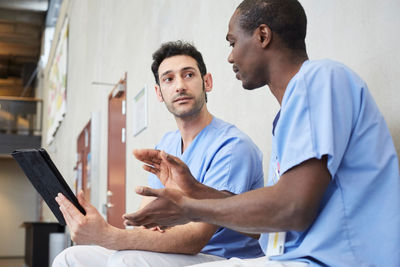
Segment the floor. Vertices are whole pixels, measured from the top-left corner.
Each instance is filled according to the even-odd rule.
[[[24,258],[0,258],[0,267],[24,267]]]

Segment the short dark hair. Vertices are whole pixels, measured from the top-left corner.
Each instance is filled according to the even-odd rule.
[[[181,40],[176,41],[168,42],[162,44],[160,48],[152,54],[153,62],[151,68],[155,78],[156,83],[159,85],[158,69],[163,60],[170,57],[178,55],[186,55],[191,57],[195,59],[202,77],[207,73],[206,67],[201,53],[198,51],[194,45],[187,42]]]
[[[289,49],[306,51],[305,40],[307,24],[307,20],[305,12],[300,3],[296,0],[244,0],[238,7],[240,19],[239,17],[240,27],[251,35],[258,26],[265,23],[271,30],[279,36]]]

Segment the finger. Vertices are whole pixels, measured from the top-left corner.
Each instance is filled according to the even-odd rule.
[[[149,166],[159,169],[160,167],[161,162],[156,162],[148,160],[142,160],[142,162]]]
[[[123,222],[124,226],[133,226],[129,220],[124,220]]]
[[[136,193],[143,196],[147,196],[158,197],[162,195],[162,190],[164,189],[153,189],[148,187],[138,186],[135,190]]]
[[[154,229],[160,232],[160,233],[164,233],[165,231],[162,226],[157,226],[156,228],[152,228]]]
[[[67,213],[64,206],[60,206],[59,208],[61,212],[62,213],[67,225],[71,228],[74,223],[74,220],[70,215],[68,212]]]
[[[156,223],[151,222],[153,223],[144,224],[143,226],[147,229],[149,229],[156,228],[160,225]]]
[[[127,226],[134,226],[131,221],[127,220],[124,220],[124,225]]]
[[[126,217],[124,221],[125,224],[126,222],[126,225],[131,226],[140,226],[142,225],[141,221],[137,221],[133,219],[133,216],[136,216],[134,215],[130,215]]]
[[[133,213],[123,215],[123,218],[128,221],[128,225],[135,226],[140,226],[145,224],[148,223],[148,217],[146,214],[145,208]]]
[[[170,227],[167,226],[161,226],[157,227],[161,230],[160,231],[166,232],[164,231]]]
[[[57,195],[56,200],[60,206],[59,207],[60,210],[63,215],[64,218],[68,226],[71,228],[75,223],[74,219],[70,214],[66,208],[64,204],[64,201],[58,196]]]
[[[65,212],[69,214],[72,219],[73,217],[75,221],[77,219],[75,218],[79,218],[82,216],[83,218],[83,214],[67,199],[63,194],[59,193],[57,197],[59,198],[59,201],[57,201],[61,207],[62,206],[65,210]]]
[[[61,200],[57,195],[55,198],[55,199],[59,206],[59,210],[60,210],[68,226],[70,225],[70,221],[69,221],[70,219],[65,212],[65,210],[63,206],[63,202]]]
[[[85,210],[88,210],[86,209],[90,208],[91,205],[87,202],[86,201],[83,190],[79,190],[81,191],[78,194],[78,201]]]
[[[161,161],[161,159],[159,155],[160,150],[150,149],[136,149],[134,150],[133,151],[133,155],[139,160],[147,163],[151,165],[154,164],[159,164]]]
[[[147,165],[143,165],[142,167],[145,171],[150,172],[156,175],[157,177],[160,172],[160,170],[154,167]]]
[[[147,218],[142,221],[138,221],[126,220],[124,222],[127,226],[131,226],[138,227],[145,230],[150,230],[154,228],[158,224],[154,224],[154,226],[150,227],[146,227],[145,225],[149,224],[148,220]]]
[[[65,220],[68,225],[68,219],[65,217],[67,217],[63,208],[59,202],[59,200],[60,202],[59,197],[56,197],[55,199],[59,205],[59,208],[61,212],[62,213]]]

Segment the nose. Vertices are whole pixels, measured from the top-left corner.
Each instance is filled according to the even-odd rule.
[[[228,57],[228,62],[232,64],[234,63],[233,54],[232,56],[232,51],[231,51]]]
[[[175,82],[176,81],[175,87],[176,86],[175,90],[176,92],[180,92],[186,90],[185,84],[183,79],[181,77],[177,77],[179,78],[176,78]]]

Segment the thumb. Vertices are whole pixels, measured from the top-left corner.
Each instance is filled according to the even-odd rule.
[[[81,191],[79,192],[77,197],[78,199],[79,204],[80,204],[86,211],[88,207],[89,208],[90,205],[87,201],[86,203],[86,199],[85,199],[83,190],[79,190]]]
[[[138,186],[137,188],[136,186],[135,192],[140,195],[145,196],[159,197],[161,194],[161,189],[153,189],[148,187]]]

